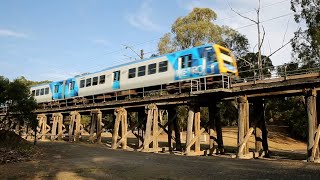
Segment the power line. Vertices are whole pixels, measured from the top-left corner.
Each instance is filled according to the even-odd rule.
[[[159,40],[159,39],[163,36],[159,37],[149,40],[134,44],[135,45],[133,45],[129,47],[134,47],[138,46],[152,42]],[[103,54],[104,55],[109,55],[122,52],[127,49],[125,48],[120,48],[122,49],[113,50]],[[294,13],[290,13],[288,14],[287,14],[279,16],[263,21],[260,22],[263,23],[277,19],[283,17],[293,14]],[[282,1],[277,2],[261,7],[262,8],[260,9],[265,8],[277,5],[278,4],[288,1],[289,0],[284,0]],[[119,64],[123,62],[129,62],[127,61],[131,59],[125,58],[127,59],[118,59],[117,62],[118,60],[117,64]],[[101,67],[101,65],[96,65],[88,68],[87,66],[86,71],[99,67],[100,69]],[[245,26],[244,26],[234,29],[240,29],[248,27],[255,25],[256,24],[250,24]],[[236,16],[227,17],[227,18],[216,20],[219,21],[223,21],[232,18]],[[91,58],[87,60],[90,61],[97,59],[95,58]],[[243,12],[246,13],[252,12],[255,10],[250,10],[252,11]],[[80,65],[75,65],[83,67],[79,64]],[[154,52],[156,52],[155,50]],[[69,72],[68,74],[70,74]]]
[[[263,23],[271,21],[277,19],[288,16],[293,14],[295,13],[290,13],[286,14],[275,17],[262,21],[259,22],[262,23]],[[249,24],[241,27],[235,28],[234,27],[235,30],[244,28],[249,27],[257,24],[255,23],[251,23],[253,24]]]
[[[288,1],[290,0],[283,0],[278,2],[277,2],[264,6],[263,6],[259,9],[264,9],[275,5],[280,4],[284,2]],[[236,17],[238,16],[236,15],[232,16],[230,16],[226,18],[220,19],[215,20],[217,21],[222,21]],[[242,12],[239,14],[245,14],[253,12],[255,12],[255,10],[250,10],[248,11]],[[228,0],[226,0],[227,3],[230,8],[231,8],[230,3],[229,4]]]

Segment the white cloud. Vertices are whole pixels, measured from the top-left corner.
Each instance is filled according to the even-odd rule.
[[[148,1],[143,2],[141,6],[139,8],[135,13],[127,14],[125,18],[131,25],[137,28],[148,31],[154,31],[161,32],[163,28],[159,25],[154,22],[151,18],[152,13],[153,9],[150,5],[151,1],[150,0],[146,0]]]
[[[218,1],[196,0],[186,2],[182,0],[177,0],[179,6],[184,9],[190,11],[195,7],[206,7],[210,8],[216,12],[218,16],[216,23],[220,25],[226,25],[238,31],[242,34],[246,35],[249,41],[251,51],[257,51],[257,48],[254,49],[257,43],[257,26],[253,26],[243,27],[252,24],[252,22],[239,16],[230,9],[230,7],[245,16],[256,20],[256,14],[255,10],[258,5],[258,0],[254,1],[250,0],[244,0],[230,1],[232,0]],[[282,46],[283,42],[288,42],[293,36],[298,26],[295,22],[292,15],[281,17],[283,15],[293,13],[290,9],[290,0],[262,0],[261,2],[260,21],[268,21],[263,23],[262,24],[266,31],[265,43],[262,48],[265,55],[268,55]],[[271,58],[274,65],[282,64],[291,60],[291,53],[292,49],[290,44],[276,53]],[[279,19],[272,19],[279,16]],[[284,39],[285,34],[285,41]]]
[[[26,34],[13,31],[14,30],[4,29],[0,29],[0,38],[1,36],[4,37],[8,37],[23,38],[27,38],[28,36]]]

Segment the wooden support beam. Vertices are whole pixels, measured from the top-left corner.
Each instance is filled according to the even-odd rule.
[[[62,140],[62,136],[64,131],[65,131],[63,127],[64,127],[63,122],[63,115],[60,113],[53,113],[52,116],[52,123],[51,136],[51,140],[54,140],[58,138],[58,140]]]
[[[168,143],[170,153],[172,150],[173,152],[173,143],[172,134],[173,124],[173,120],[174,118],[172,117],[176,115],[174,114],[173,113],[173,112],[169,110],[168,113],[168,120],[167,125],[168,123],[168,129],[166,133],[167,133],[168,137]],[[165,127],[161,127],[164,129],[165,131]]]
[[[154,152],[158,152],[158,146],[159,148],[158,139],[159,134],[158,133],[159,129],[158,126],[159,120],[159,116],[158,109],[156,108],[153,113],[153,132],[152,130],[153,138],[153,148]]]
[[[52,114],[52,122],[51,137],[51,141],[55,140],[56,139],[57,131],[56,133],[57,129],[58,120],[59,119],[55,118],[55,114]]]
[[[209,132],[209,154],[212,155],[215,151],[216,145],[217,145],[215,140],[217,139],[214,137],[215,121],[215,117],[217,112],[216,111],[216,104],[215,102],[213,103],[208,107],[209,115],[209,129],[210,127]]]
[[[123,112],[121,120],[121,137],[123,137],[122,149],[126,149],[127,147],[127,137],[126,139],[125,135],[127,132],[127,112],[126,110],[124,111]]]
[[[153,119],[153,111],[155,111],[151,108],[152,109],[148,109],[146,126],[144,141],[143,146],[143,150],[145,151],[149,151],[149,145],[148,141],[149,143],[151,136],[152,125]]]
[[[82,132],[83,126],[81,124],[81,114],[77,111],[74,111],[70,112],[70,118],[69,133],[69,139],[70,143],[72,141],[79,142],[79,139]]]
[[[317,120],[316,101],[317,91],[314,89],[308,89],[310,90],[306,90],[305,95],[307,109],[308,123],[308,141],[307,145],[308,161],[313,162],[314,160],[319,158],[319,151],[317,150],[315,150],[316,152],[314,157],[312,152],[315,144],[314,138],[317,126]]]
[[[187,132],[186,143],[185,154],[189,155],[191,151],[191,147],[194,143],[195,147],[195,153],[199,152],[200,150],[200,141],[201,135],[205,130],[206,129],[201,129],[200,131],[200,107],[198,106],[192,105],[190,106],[189,107],[188,119],[187,126]],[[194,138],[192,138],[193,135],[192,126],[194,126]]]
[[[114,126],[113,134],[112,139],[112,149],[117,149],[117,147],[121,144],[122,149],[126,149],[127,145],[127,136],[129,132],[127,132],[127,113],[126,109],[122,108],[117,108],[119,109],[116,109],[114,113],[115,113],[116,118]],[[118,137],[120,122],[121,124],[121,137],[122,139],[117,144],[118,138]]]
[[[222,130],[221,119],[220,108],[220,104],[217,104],[216,102],[215,109],[215,117],[214,115],[215,121],[214,119],[216,134],[217,132],[217,138],[218,152],[219,154],[223,154],[225,153],[223,139]]]
[[[102,112],[98,109],[94,109],[96,110],[92,110],[90,114],[91,115],[91,119],[90,134],[89,141],[92,143],[96,142],[95,141],[100,144],[101,142],[101,135],[104,130],[102,127],[103,126],[102,119]]]
[[[144,133],[145,123],[146,117],[145,119],[146,114],[145,110],[142,111],[141,109],[138,113],[138,123],[139,121],[138,130],[138,137],[142,137],[140,138],[138,138],[137,149],[141,148],[143,145]]]
[[[320,125],[319,123],[317,130],[316,129],[316,134],[314,142],[314,145],[312,149],[311,159],[315,160],[316,159],[317,151],[319,151],[319,147],[320,131]]]
[[[210,138],[209,142],[209,146],[210,150],[209,149],[209,154],[213,154],[217,145],[217,150],[216,153],[220,154],[224,154],[225,151],[224,150],[223,139],[221,122],[220,111],[220,106],[218,103],[214,102],[208,107],[209,111],[209,128],[210,126],[209,132]],[[214,129],[216,132],[217,137],[214,137]]]
[[[244,149],[240,151],[240,146],[242,141],[243,142],[245,136],[248,132],[249,122],[249,106],[248,101],[246,96],[241,96],[237,99],[238,103],[238,157],[241,157],[247,154],[248,154],[249,150],[248,151],[248,146],[249,145],[245,144]]]
[[[146,125],[146,129],[144,141],[143,146],[143,151],[147,152],[154,151],[152,152],[156,152],[159,150],[158,145],[158,137],[159,135],[162,131],[158,129],[159,119],[159,115],[157,106],[155,104],[151,104],[145,107],[148,113]],[[149,147],[151,142],[153,142],[153,147],[151,151]]]
[[[40,132],[39,133],[41,137],[41,140],[45,140],[46,138],[47,133],[51,130],[49,129],[51,129],[49,125],[47,125],[47,116],[44,114],[40,114],[37,116],[38,122],[38,127],[40,128]]]
[[[268,132],[266,127],[265,114],[265,110],[264,103],[263,99],[259,98],[260,99],[255,99],[253,102],[253,115],[254,121],[253,119],[255,130],[255,152],[260,154],[258,156],[269,157],[268,140]]]
[[[210,128],[209,131],[209,155],[211,155],[215,153],[216,152],[216,148],[215,150],[216,146],[215,141],[216,138],[214,136],[214,130]]]
[[[192,128],[194,120],[194,108],[193,106],[189,106],[188,118],[187,123],[187,131],[186,140],[186,144],[190,144],[192,139]],[[191,145],[190,147],[186,146],[185,152],[186,154],[190,152],[191,150]]]
[[[196,138],[197,136],[195,143],[195,152],[196,152],[200,151],[200,147],[201,135],[202,132],[200,132],[200,107],[196,107],[195,110],[194,125],[194,133]]]
[[[170,110],[172,111],[170,112],[174,114],[173,119],[173,123],[175,136],[176,148],[177,151],[181,151],[182,149],[181,143],[180,130],[180,125],[177,118],[175,117],[177,117],[177,113],[175,109],[172,109],[174,110]]]
[[[201,136],[201,135],[205,130],[206,129],[202,128],[201,129],[197,135],[193,138],[191,139],[189,143],[186,144],[186,149],[190,149],[192,145],[196,143],[197,140],[198,142],[198,140]],[[188,155],[188,153],[191,151],[187,152],[186,150],[185,154]],[[200,152],[200,150],[196,151],[195,152],[195,153]]]

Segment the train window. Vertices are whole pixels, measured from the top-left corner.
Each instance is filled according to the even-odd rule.
[[[154,64],[149,64],[148,67],[148,74],[150,75],[151,74],[155,74],[156,72],[156,63],[152,63]]]
[[[37,91],[36,89],[36,96],[39,96],[40,92],[39,88]]]
[[[44,89],[41,89],[40,91],[40,95],[44,95]]]
[[[135,78],[136,74],[136,68],[131,68],[130,70],[129,68],[128,78]]]
[[[94,77],[93,80],[92,85],[94,86],[98,84],[98,77]]]
[[[89,79],[86,79],[86,87],[92,86],[91,85],[91,78],[87,78]]]
[[[35,96],[35,90],[32,90],[32,96]]]
[[[185,68],[186,66],[185,62],[185,58],[186,57],[182,56],[178,59],[182,60],[180,61],[181,65],[180,64],[181,68]]]
[[[99,84],[104,84],[105,82],[105,75],[101,75],[100,78]]]
[[[113,71],[114,81],[119,81],[120,79],[120,71],[115,71],[114,73]]]
[[[220,52],[223,54],[230,56],[229,52],[223,49],[220,49]]]
[[[168,61],[161,61],[163,62],[159,62],[159,71],[158,69],[159,73],[162,72],[166,72],[168,68]]]
[[[45,88],[45,93],[46,95],[49,94],[49,87]]]
[[[72,80],[69,84],[69,90],[74,90],[74,86],[75,82],[73,81]]]
[[[59,85],[55,85],[54,92],[54,93],[58,93],[59,89]]]
[[[81,80],[80,83],[80,88],[84,88],[85,86],[85,80]]]
[[[213,52],[212,51],[208,51],[206,57],[207,55],[207,60],[208,62],[212,62],[216,61],[213,55]]]
[[[143,76],[145,75],[146,67],[145,66],[141,66],[139,67],[138,68],[138,77]]]
[[[187,67],[191,67],[192,65],[192,55],[190,54],[186,56],[187,60]]]

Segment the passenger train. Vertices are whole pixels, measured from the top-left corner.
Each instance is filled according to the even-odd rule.
[[[204,77],[209,75],[226,74],[238,76],[238,73],[236,61],[230,50],[217,44],[208,44],[204,45],[171,53],[159,56],[132,62],[112,67],[93,73],[76,76],[68,79],[31,87],[31,92],[38,103],[42,103],[72,99],[80,97],[89,97],[118,92],[138,89],[144,87],[149,87],[164,84],[173,84],[177,82],[187,81],[191,79]]]

